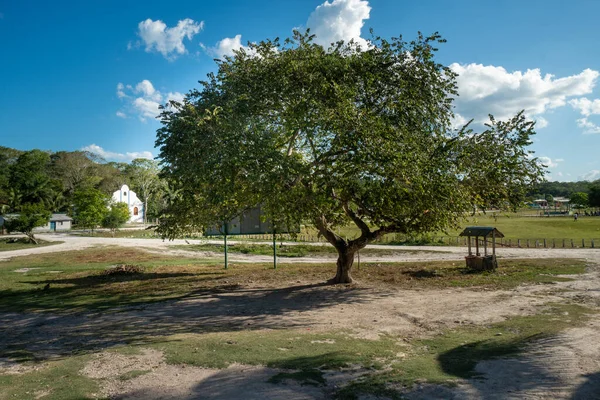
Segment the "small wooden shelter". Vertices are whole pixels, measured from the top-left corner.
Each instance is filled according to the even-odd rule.
[[[474,270],[493,270],[497,268],[496,249],[496,238],[502,238],[505,236],[494,227],[485,227],[474,226],[470,227],[466,227],[463,232],[461,232],[459,236],[468,236],[468,250],[469,254],[465,257],[467,267]],[[480,251],[480,240],[483,239],[484,256],[481,256]],[[491,238],[492,254],[488,255],[488,242]],[[472,238],[475,237],[475,255],[472,251]]]

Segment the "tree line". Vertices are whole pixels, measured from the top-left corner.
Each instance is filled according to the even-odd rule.
[[[587,181],[568,182],[548,181],[539,183],[531,187],[527,194],[528,200],[545,199],[552,203],[554,197],[566,197],[570,199],[572,204],[576,206],[587,207],[600,207],[600,179],[591,182]]]
[[[23,213],[36,215],[40,218],[51,213],[67,213],[73,217],[75,223],[81,226],[91,228],[104,224],[110,228],[114,227],[116,222],[122,221],[125,213],[122,206],[120,213],[116,211],[111,214],[113,207],[109,207],[112,193],[126,183],[134,191],[145,205],[145,219],[155,219],[166,206],[166,202],[172,195],[164,181],[158,176],[159,168],[157,161],[144,159],[136,159],[129,163],[117,162],[108,162],[96,154],[85,151],[63,151],[53,152],[36,149],[25,151],[0,146],[0,214]]]

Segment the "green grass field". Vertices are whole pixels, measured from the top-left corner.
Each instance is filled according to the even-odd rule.
[[[64,242],[60,241],[53,241],[49,242],[41,240],[39,240],[37,245],[29,242],[26,238],[20,238],[16,241],[10,238],[0,238],[0,252],[3,251],[21,250],[22,249],[40,247],[49,246],[59,244]]]

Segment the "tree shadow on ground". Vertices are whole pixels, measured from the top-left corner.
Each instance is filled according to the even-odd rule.
[[[600,387],[599,374],[589,375],[587,381],[577,389],[572,385],[578,370],[576,357],[563,352],[565,345],[558,336],[534,335],[522,339],[498,343],[485,341],[459,346],[438,356],[438,362],[445,373],[468,380],[469,386],[462,386],[457,389],[459,397],[489,398],[492,394],[494,398],[510,397],[563,398],[575,393],[573,399],[598,399],[600,395],[598,388]]]
[[[474,342],[459,346],[443,353],[438,356],[438,361],[443,371],[447,374],[462,378],[470,378],[479,375],[475,372],[475,368],[478,362],[500,357],[514,355],[520,351],[529,343],[534,340],[543,337],[539,335],[535,335],[505,342],[500,342],[493,340],[486,340]]]
[[[169,287],[175,285],[186,285],[190,279],[194,285],[208,285],[207,290],[216,291],[233,288],[231,285],[218,284],[223,278],[222,273],[218,272],[175,272],[173,273],[141,273],[117,275],[105,275],[97,274],[66,278],[50,278],[42,280],[26,281],[18,282],[22,284],[30,284],[35,287],[29,290],[0,290],[0,312],[27,312],[50,311],[64,313],[76,312],[84,310],[102,310],[141,303],[147,303],[182,297],[187,294],[180,291],[179,294],[169,291]],[[137,284],[125,292],[118,284]]]
[[[56,279],[49,279],[34,281],[18,282],[36,285],[52,284],[56,285],[65,284],[81,287],[90,287],[99,286],[111,283],[117,282],[140,281],[194,276],[215,275],[223,275],[217,272],[171,273],[142,273],[117,274],[111,275],[96,274],[98,275],[87,275],[79,277]]]
[[[280,371],[268,368],[256,367],[234,366],[223,370],[206,372],[206,374],[197,374],[184,386],[160,386],[155,383],[149,382],[147,387],[131,389],[114,397],[115,400],[128,399],[162,400],[173,399],[189,400],[202,399],[253,400],[271,399],[277,400],[323,399],[328,398],[321,387],[305,385],[292,381],[277,384],[269,383],[269,379]]]
[[[41,360],[84,352],[103,350],[117,345],[153,343],[162,337],[175,334],[267,329],[289,329],[314,326],[315,322],[309,312],[342,304],[353,304],[370,301],[378,295],[370,289],[353,287],[334,287],[318,283],[273,289],[255,288],[218,287],[196,291],[174,300],[148,303],[108,310],[75,312],[61,314],[39,313],[0,313],[0,357],[18,356],[20,360]]]
[[[585,376],[586,380],[583,384],[578,387],[571,400],[596,400],[600,399],[600,372],[596,372]]]
[[[427,278],[437,278],[442,276],[444,276],[439,274],[434,270],[420,269],[418,270],[410,270],[402,272],[404,275],[408,275],[412,278],[420,279]]]

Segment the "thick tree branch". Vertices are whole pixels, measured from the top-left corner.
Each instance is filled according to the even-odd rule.
[[[351,209],[347,201],[343,202],[342,206],[346,214],[348,215],[361,231],[362,235],[360,236],[369,236],[371,233],[371,231],[367,224]]]
[[[322,215],[314,219],[315,225],[319,231],[325,238],[325,239],[337,249],[348,246],[347,245],[346,241],[341,238],[330,229],[329,230],[327,222],[325,216]]]

